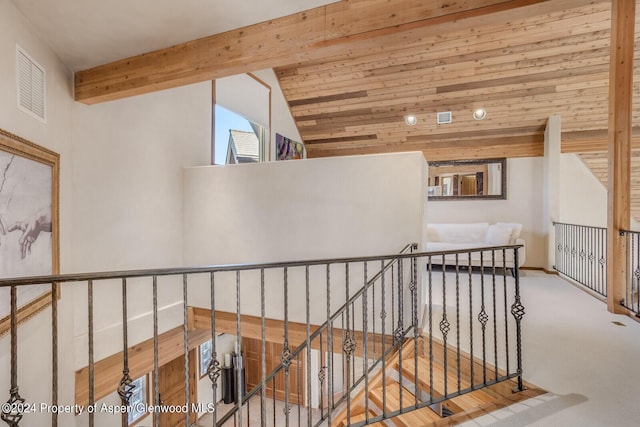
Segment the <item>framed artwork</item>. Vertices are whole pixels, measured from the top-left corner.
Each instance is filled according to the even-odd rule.
[[[59,274],[59,155],[22,138],[0,129],[0,278],[5,278]],[[52,284],[23,286],[17,288],[18,322],[22,322],[51,304]],[[10,287],[0,288],[0,335],[8,332],[10,325]]]
[[[302,159],[304,156],[304,144],[300,142],[296,142],[277,133],[276,134],[276,159],[281,160]]]

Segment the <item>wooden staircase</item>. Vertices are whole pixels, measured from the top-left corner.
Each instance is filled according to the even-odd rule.
[[[409,339],[404,342],[400,356],[398,350],[387,358],[385,369],[380,369],[369,381],[368,393],[364,388],[353,394],[349,415],[345,405],[333,418],[332,427],[359,425],[414,427],[421,426],[443,426],[454,425],[522,400],[545,393],[545,391],[527,383],[525,391],[515,393],[511,390],[517,385],[514,380],[505,381],[480,389],[467,392],[445,400],[440,403],[416,409],[416,405],[428,400],[430,395],[436,398],[442,398],[470,389],[472,384],[481,384],[488,372],[493,380],[494,368],[473,359],[473,380],[471,374],[472,361],[468,355],[460,353],[460,364],[456,353],[447,350],[447,365],[444,364],[444,347],[439,343],[421,337],[416,341]],[[403,413],[381,422],[380,417],[398,411]],[[429,363],[429,345],[433,359],[433,364]]]

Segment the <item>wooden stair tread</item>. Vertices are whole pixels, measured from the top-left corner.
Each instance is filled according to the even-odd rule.
[[[399,415],[391,419],[392,422],[400,426],[404,427],[423,426],[441,420],[441,417],[429,408],[424,408]],[[371,401],[386,412],[396,411],[400,409],[400,403],[399,399],[400,387],[398,383],[393,382],[386,385],[386,408],[383,408],[383,388],[381,387],[371,390],[369,393]],[[404,387],[402,388],[403,398],[403,409],[407,409],[412,408],[415,401],[415,395]]]
[[[544,394],[546,391],[532,385],[532,388],[497,399],[489,403],[477,406],[461,412],[456,413],[449,417],[442,419],[436,426],[443,426],[457,425],[462,423],[490,413],[494,411],[508,407],[513,404]]]
[[[430,365],[428,357],[424,356],[418,356],[418,381],[420,385],[425,392],[430,393],[433,385],[433,392],[434,397],[440,397],[445,396],[445,370],[443,366],[437,363],[433,363],[433,384],[430,384]],[[446,394],[450,394],[458,391],[458,378],[457,371],[451,366],[446,373],[446,377],[447,387]],[[410,381],[415,382],[415,359],[412,357],[403,361],[402,366],[402,372]],[[471,382],[463,375],[460,376],[460,391],[471,387]],[[399,371],[399,364],[396,365]]]
[[[364,411],[356,415],[352,415],[350,419],[346,418],[342,421],[340,425],[346,427],[352,424],[361,422],[366,421],[367,417]],[[369,425],[381,427],[387,425],[382,422],[371,424],[366,424]],[[369,418],[373,418],[377,415],[371,410],[369,412]]]
[[[495,402],[497,398],[489,395],[481,390],[477,390],[447,400],[442,403],[454,412],[466,411],[477,407]]]

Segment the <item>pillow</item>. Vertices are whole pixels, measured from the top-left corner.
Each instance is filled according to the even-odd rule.
[[[484,243],[486,238],[486,232],[489,226],[489,223],[461,223],[457,224],[451,223],[433,223],[427,225],[427,237],[428,241],[437,241],[453,243]]]
[[[520,236],[522,228],[522,224],[518,223],[505,223],[499,222],[495,224],[498,226],[510,228],[512,233],[511,238],[510,244],[515,244],[515,242]]]
[[[512,228],[499,225],[495,224],[496,225],[490,225],[487,231],[486,238],[486,243],[496,246],[505,246],[511,244],[512,234]]]

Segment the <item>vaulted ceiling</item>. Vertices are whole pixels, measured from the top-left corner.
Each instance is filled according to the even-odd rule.
[[[174,2],[141,0],[127,10],[124,0],[118,0],[102,13],[91,12],[81,0],[64,0],[48,6],[34,0],[13,0],[72,68],[99,64],[103,58],[119,60],[76,73],[75,99],[90,104],[273,66],[310,157],[332,156],[416,150],[423,151],[428,160],[499,157],[536,156],[543,154],[543,135],[548,116],[561,114],[564,152],[600,152],[606,150],[608,112],[609,58],[611,2],[607,0],[442,0],[345,0],[337,2],[314,0],[294,5],[289,0],[267,0],[272,7],[249,11],[233,7],[231,0],[186,0],[176,12]],[[453,123],[436,125],[436,112],[452,111]],[[482,121],[472,119],[472,110],[485,107],[488,116]],[[409,127],[403,120],[407,114],[417,115],[417,125]],[[205,36],[208,28],[213,35],[182,43],[185,38]],[[634,124],[640,116],[639,103],[634,104]],[[208,22],[226,16],[221,25]]]
[[[310,157],[333,156],[414,150],[421,150],[429,160],[470,158],[535,156],[543,155],[543,137],[547,119],[552,114],[561,114],[564,152],[585,152],[606,150],[608,120],[609,60],[611,6],[609,1],[592,1],[568,8],[560,7],[548,12],[512,15],[514,19],[476,21],[473,26],[449,26],[447,31],[434,33],[427,28],[410,39],[390,36],[375,49],[362,53],[347,52],[327,58],[277,68],[277,74]],[[452,111],[452,124],[436,124],[436,112]],[[483,121],[473,120],[472,111],[481,107],[487,110],[487,117]],[[406,126],[404,116],[415,114],[419,122],[414,126]],[[634,124],[640,114],[640,103],[634,104]],[[640,43],[636,42],[636,58],[640,58]]]

